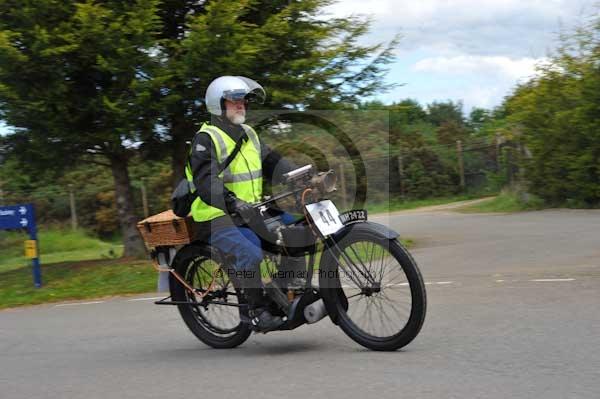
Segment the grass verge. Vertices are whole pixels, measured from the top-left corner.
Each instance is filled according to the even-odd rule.
[[[456,209],[457,212],[472,213],[503,212],[513,212],[537,210],[545,208],[544,202],[540,199],[530,194],[527,201],[526,201],[516,193],[504,191],[493,199],[476,204],[470,205]]]
[[[157,275],[149,261],[122,258],[118,259],[54,263],[42,265],[42,277],[43,287],[35,288],[32,281],[31,267],[27,266],[0,272],[0,309],[26,305],[30,305],[80,299],[90,299],[108,296],[142,293],[156,291]],[[402,240],[402,244],[409,247],[413,245],[412,240]],[[320,253],[316,257],[317,266],[320,258]]]
[[[122,246],[104,242],[89,236],[81,231],[50,230],[39,233],[42,270],[42,288],[34,288],[32,278],[31,261],[22,257],[23,241],[29,237],[22,233],[3,233],[0,238],[0,309],[18,306],[81,299],[89,299],[108,296],[140,293],[156,291],[157,274],[149,261],[123,258],[114,259],[122,253]],[[414,244],[411,239],[405,239],[401,242],[409,248]],[[317,266],[321,254],[317,254],[316,261]]]
[[[122,253],[122,245],[102,241],[88,235],[83,231],[54,229],[50,230],[41,230],[38,235],[40,258],[42,265],[60,262],[105,259],[114,259],[120,257]],[[3,232],[0,236],[0,272],[22,268],[31,264],[31,260],[24,258],[24,246],[23,242],[30,238],[25,233],[15,232]]]
[[[461,195],[451,196],[428,199],[414,200],[403,200],[394,198],[390,198],[389,203],[381,203],[367,204],[366,207],[369,213],[370,214],[385,213],[403,210],[415,209],[417,208],[437,205],[441,205],[461,201],[480,198],[484,195],[476,194],[463,194]],[[487,197],[490,194],[486,194]]]
[[[106,296],[139,293],[152,291],[156,289],[157,275],[149,261],[126,259],[116,259],[112,260],[102,260],[58,263],[42,266],[42,279],[43,285],[40,289],[33,286],[31,271],[31,267],[26,267],[0,272],[0,309],[23,305],[29,305],[73,299],[85,299]]]

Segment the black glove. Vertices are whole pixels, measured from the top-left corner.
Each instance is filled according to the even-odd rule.
[[[234,198],[236,199],[232,202],[229,208],[231,213],[236,213],[246,222],[250,221],[256,214],[256,211],[251,204],[242,200],[238,198]]]

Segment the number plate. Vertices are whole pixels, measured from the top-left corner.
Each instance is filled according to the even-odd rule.
[[[353,210],[347,211],[341,214],[340,213],[340,218],[341,222],[345,225],[359,222],[363,222],[367,220],[367,210],[357,209],[359,210]]]
[[[331,200],[325,200],[315,203],[306,205],[306,209],[310,215],[312,220],[323,236],[327,236],[336,232],[343,227],[339,217],[339,212]]]

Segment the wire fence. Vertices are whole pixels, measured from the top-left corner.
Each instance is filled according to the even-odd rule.
[[[491,191],[512,180],[516,172],[513,153],[515,147],[512,143],[481,139],[463,143],[459,142],[401,149],[382,156],[370,156],[359,159],[332,159],[327,166],[334,169],[338,177],[338,190],[331,197],[343,209],[364,204],[356,200],[362,198],[368,203],[383,203],[450,195],[487,188]],[[91,185],[83,181],[78,184],[63,186],[54,184],[21,190],[0,191],[0,205],[24,203],[34,203],[38,220],[41,224],[57,224],[92,230],[100,235],[112,235],[119,231],[119,225],[114,188],[110,182],[102,185]],[[159,177],[149,176],[132,180],[132,196],[134,213],[140,219],[170,208],[171,181],[169,175]]]

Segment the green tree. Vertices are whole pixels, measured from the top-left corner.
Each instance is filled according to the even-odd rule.
[[[468,132],[465,127],[454,120],[449,120],[441,123],[439,127],[437,127],[436,131],[436,135],[439,143],[449,146],[455,145],[456,141],[459,140],[465,141],[468,136]]]
[[[506,103],[509,121],[513,123],[513,129],[526,147],[523,165],[532,192],[553,204],[571,203],[575,205],[596,206],[600,203],[600,18],[594,22],[563,38],[562,45],[548,64],[539,66],[537,77],[518,87]]]
[[[217,0],[203,2],[182,0],[138,0],[127,2],[112,0],[24,0],[0,0],[0,117],[17,129],[10,139],[12,152],[19,155],[23,168],[33,176],[42,168],[68,168],[83,161],[109,167],[115,183],[115,196],[127,255],[139,254],[143,246],[136,230],[129,167],[132,157],[139,152],[149,161],[171,156],[174,181],[182,174],[187,144],[201,121],[208,118],[201,99],[209,82],[217,76],[226,74],[250,76],[264,84],[270,94],[266,108],[294,108],[298,109],[346,107],[357,102],[361,97],[379,93],[386,89],[382,78],[396,42],[369,46],[358,45],[359,38],[367,32],[369,21],[359,17],[323,19],[321,13],[330,0],[288,1],[241,0],[237,2]]]
[[[21,160],[36,175],[35,170],[43,167],[68,168],[78,162],[85,161],[101,164],[111,169],[114,181],[117,207],[124,244],[124,256],[137,256],[144,252],[143,244],[136,229],[136,216],[132,207],[131,186],[128,170],[128,163],[140,139],[154,129],[155,118],[152,113],[153,91],[152,85],[154,37],[160,22],[156,15],[158,0],[112,1],[2,0],[0,7],[0,116],[17,129],[11,140]]]
[[[429,198],[457,193],[457,174],[442,163],[439,156],[432,151],[424,147],[418,147],[408,150],[405,156],[405,164],[407,165],[404,176],[406,193],[409,197],[416,198]]]
[[[493,118],[492,111],[482,108],[474,107],[469,114],[469,117],[467,123],[468,127],[475,132],[479,132],[483,126]]]
[[[463,107],[462,101],[454,102],[450,100],[442,102],[435,101],[427,106],[427,113],[429,121],[436,126],[440,126],[444,123],[452,122],[460,126],[464,125],[464,118],[462,109]]]
[[[391,104],[387,109],[390,111],[390,124],[398,127],[418,124],[427,121],[427,114],[421,105],[415,99],[406,99],[396,103]]]
[[[243,75],[251,77],[263,84],[269,95],[263,109],[320,109],[338,107],[348,103],[357,104],[361,97],[382,93],[387,88],[382,79],[386,66],[393,58],[392,51],[397,42],[367,46],[358,44],[358,39],[368,31],[369,21],[359,17],[322,19],[323,7],[331,4],[331,0],[287,1],[244,0],[240,1],[214,0],[199,6],[190,1],[177,1],[163,2],[160,15],[163,21],[163,29],[161,34],[160,57],[164,61],[162,71],[157,78],[163,86],[161,103],[165,106],[161,122],[169,133],[158,138],[158,142],[170,145],[175,182],[183,173],[186,148],[185,144],[193,135],[197,125],[208,117],[201,100],[208,84],[219,75]]]

